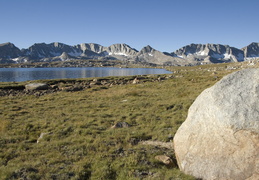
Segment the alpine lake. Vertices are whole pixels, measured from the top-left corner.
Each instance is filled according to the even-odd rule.
[[[113,76],[128,76],[137,75],[160,74],[168,74],[173,73],[164,69],[150,68],[127,68],[107,67],[49,67],[45,68],[0,68],[0,82],[19,82],[32,80],[51,79],[56,79],[79,78],[100,77]]]

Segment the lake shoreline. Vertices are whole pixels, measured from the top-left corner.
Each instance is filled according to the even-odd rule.
[[[0,64],[0,68],[16,68],[14,67],[21,68],[32,68],[61,67],[114,67],[133,68],[151,68],[162,67],[162,66],[150,63],[142,62],[132,62],[128,61],[110,60],[92,60],[89,59],[85,60],[75,60],[61,61],[41,62],[32,62],[16,63]]]
[[[164,69],[146,68],[129,68],[107,67],[66,67],[55,67],[51,68],[14,68],[0,69],[0,82],[20,82],[32,80],[42,80],[47,79],[45,80],[54,79],[72,79],[85,78],[102,77],[117,76],[121,77],[126,76],[145,75],[152,74],[171,74],[172,72]]]
[[[18,82],[0,82],[0,96],[22,96],[31,95],[40,96],[60,92],[62,91],[67,92],[71,92],[82,91],[88,89],[92,91],[96,91],[100,89],[107,89],[113,86],[117,86],[133,84],[140,84],[148,82],[161,82],[175,77],[171,74],[157,74],[155,75],[145,75],[123,76],[101,77],[88,78],[66,79],[57,79],[41,80],[37,80]],[[25,85],[31,83],[44,83],[48,85],[48,89],[44,90],[37,90],[29,91],[31,90],[26,90]]]

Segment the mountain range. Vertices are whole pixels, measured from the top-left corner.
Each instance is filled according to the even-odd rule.
[[[48,44],[44,43],[37,43],[31,46],[27,49],[20,49],[11,43],[6,43],[0,44],[0,63],[16,63],[29,62],[52,61],[63,61],[77,59],[91,59],[110,60],[108,59],[126,61],[143,62],[161,65],[175,65],[179,66],[186,65],[195,65],[213,63],[236,62],[244,61],[259,57],[259,43],[253,43],[241,49],[235,48],[228,45],[214,44],[191,44],[183,47],[171,53],[159,51],[149,46],[144,47],[139,51],[126,44],[114,44],[108,47],[93,43],[84,43],[72,46],[57,42]]]

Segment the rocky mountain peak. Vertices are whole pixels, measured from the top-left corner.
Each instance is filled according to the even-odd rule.
[[[54,42],[54,46],[57,47],[59,46],[59,42]]]
[[[233,47],[227,46],[229,45],[213,44],[192,44],[185,46],[176,51],[172,53],[173,56],[191,60],[192,61],[210,63],[231,62],[236,62],[243,61],[244,59],[244,55],[243,51]]]
[[[81,49],[83,51],[88,50],[92,51],[96,53],[101,53],[104,49],[104,47],[98,44],[92,43],[83,43],[77,46],[77,47]]]
[[[252,43],[247,46],[241,49],[245,52],[244,53],[245,57],[248,58],[259,57],[259,43],[254,42]]]
[[[152,46],[148,45],[144,47],[143,47],[140,52],[143,53],[150,53],[154,51],[157,51],[151,47]]]
[[[100,52],[104,51],[104,47],[98,44],[94,43],[88,43],[88,50],[90,50],[96,53],[102,53]]]
[[[0,44],[0,47],[6,46],[11,47],[11,48],[15,46],[13,43],[8,42]]]
[[[137,60],[143,62],[147,62],[162,65],[173,65],[171,64],[178,65],[183,65],[183,63],[186,63],[187,65],[187,61],[185,62],[181,59],[177,57],[173,57],[172,55],[168,53],[164,53],[157,50],[148,45],[144,47],[138,52],[137,56]]]
[[[138,51],[135,49],[130,47],[129,45],[125,44],[114,44],[112,45],[107,48],[106,47],[106,51],[110,54],[108,55],[119,55],[128,56],[132,56],[136,55]]]
[[[247,46],[259,46],[259,43],[255,42],[253,42],[249,45]]]
[[[64,44],[59,42],[53,42],[55,43],[51,43],[50,45],[56,48],[61,48],[67,45]]]
[[[33,59],[47,58],[51,57],[50,54],[50,47],[54,45],[54,43],[53,43],[49,45],[48,45],[45,43],[35,43],[26,50],[24,51],[24,55],[27,56],[28,56]]]
[[[20,49],[18,48],[13,44],[9,42],[1,44],[0,45],[0,59],[5,58],[3,59],[15,58],[19,57],[22,54]]]

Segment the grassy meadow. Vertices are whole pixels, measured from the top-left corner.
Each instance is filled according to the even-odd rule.
[[[174,71],[170,78],[154,82],[144,82],[137,84],[117,85],[109,87],[99,86],[75,92],[67,92],[63,91],[39,96],[30,95],[18,96],[6,96],[0,97],[0,179],[30,179],[34,180],[41,179],[98,179],[102,180],[113,179],[125,180],[126,179],[195,179],[192,177],[184,174],[174,165],[166,165],[156,160],[155,156],[164,154],[175,160],[173,149],[142,144],[143,141],[153,141],[170,142],[179,127],[186,117],[188,109],[198,95],[205,89],[211,86],[224,76],[238,69],[234,68],[228,71],[230,64],[221,64],[219,65],[211,65],[191,67],[167,67],[168,70]],[[128,122],[131,126],[127,128],[110,128],[117,122]],[[45,133],[43,137],[39,139],[41,133]],[[0,83],[0,87],[8,84]]]

